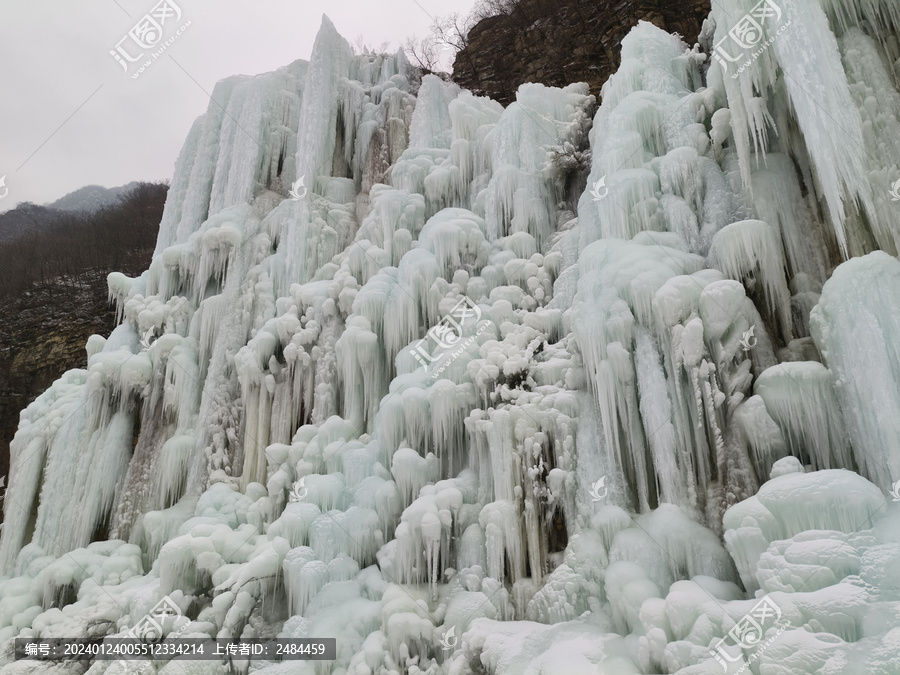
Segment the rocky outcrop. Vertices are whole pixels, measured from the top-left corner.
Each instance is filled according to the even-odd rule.
[[[4,318],[0,327],[0,475],[7,475],[9,458],[9,444],[18,426],[20,412],[68,369],[87,367],[85,345],[91,334],[109,335],[115,325],[115,310],[108,305],[105,274],[91,274],[68,280],[58,279],[48,283],[36,285],[25,294],[0,300],[0,313]]]
[[[592,93],[599,96],[601,85],[619,66],[621,40],[639,20],[648,21],[670,32],[679,33],[690,45],[695,42],[703,22],[710,12],[710,0],[687,0],[675,3],[664,0],[522,0],[510,14],[491,17],[481,21],[469,31],[467,47],[458,53],[454,64],[453,81],[479,95],[491,96],[505,105],[515,100],[515,91],[521,83],[536,82],[552,86],[561,86],[580,81],[587,82]]]

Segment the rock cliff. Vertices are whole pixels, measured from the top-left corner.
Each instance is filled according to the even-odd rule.
[[[486,95],[506,105],[513,101],[519,85],[526,82],[537,82],[551,86],[560,86],[579,81],[588,82],[592,94],[599,95],[600,87],[619,64],[622,38],[641,20],[652,23],[670,32],[678,32],[690,45],[695,42],[704,20],[710,13],[710,0],[690,0],[674,3],[663,0],[632,0],[625,2],[614,0],[522,0],[510,14],[487,18],[475,25],[468,34],[468,46],[457,54],[453,75],[454,81],[480,95]]]

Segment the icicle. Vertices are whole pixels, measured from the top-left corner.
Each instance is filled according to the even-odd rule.
[[[749,275],[758,274],[769,312],[778,321],[786,342],[791,340],[792,322],[790,318],[790,296],[785,279],[785,266],[780,239],[772,228],[762,221],[749,220],[731,224],[718,232],[713,240],[710,256],[714,266],[719,267],[726,276],[740,281]]]
[[[840,409],[835,398],[832,376],[824,366],[815,362],[783,363],[770,368],[760,375],[755,384],[754,390],[764,401],[768,412],[783,431],[785,440],[792,454],[812,464],[814,470],[840,468],[855,469]]]

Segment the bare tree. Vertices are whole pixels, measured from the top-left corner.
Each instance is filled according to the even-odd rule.
[[[521,0],[480,0],[467,16],[457,12],[435,18],[426,37],[420,40],[414,36],[407,38],[403,47],[413,65],[426,72],[447,76],[447,71],[442,67],[441,60],[442,53],[450,50],[455,61],[460,53],[465,51],[469,43],[469,33],[476,24],[489,17],[512,14],[521,4]],[[466,54],[468,67],[475,73],[475,64],[470,55]]]
[[[414,35],[407,38],[403,47],[411,63],[427,73],[435,73],[439,68],[438,48],[432,35],[420,40]]]
[[[474,15],[463,16],[458,12],[454,12],[448,15],[436,18],[432,25],[431,30],[437,45],[450,47],[457,53],[465,48],[468,44],[468,32],[475,24]]]
[[[521,0],[480,0],[474,7],[470,15],[475,23],[489,17],[510,14],[516,7]]]
[[[353,52],[358,55],[363,54],[387,54],[390,47],[390,41],[384,41],[377,46],[370,45],[365,40],[364,36],[360,33],[356,37],[352,46]]]
[[[468,31],[476,22],[473,15],[464,16],[457,11],[448,15],[435,18],[430,28],[430,34],[421,40],[414,36],[407,38],[403,48],[408,56],[412,65],[417,66],[427,73],[437,74],[446,77],[449,73],[442,67],[441,58],[443,52],[450,50],[455,56],[468,45]]]

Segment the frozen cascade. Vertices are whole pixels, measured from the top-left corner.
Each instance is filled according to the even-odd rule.
[[[823,288],[822,299],[811,314],[810,324],[825,361],[837,381],[836,394],[860,471],[881,488],[887,490],[900,478],[900,460],[895,449],[900,447],[900,418],[896,414],[900,401],[900,344],[892,337],[900,327],[900,300],[896,291],[900,286],[900,261],[882,252],[876,252],[849,261],[837,269]]]
[[[793,363],[785,363],[765,370],[756,380],[754,390],[763,400],[767,411],[782,429],[783,436],[792,454],[802,456],[815,470],[839,467],[856,468],[849,454],[849,446],[845,430],[837,424],[842,418],[834,393],[834,385],[831,373],[821,363],[804,361]]]
[[[889,190],[900,174],[899,10],[888,1],[717,2],[695,48],[643,21],[623,40],[621,65],[596,101],[585,86],[522,85],[508,108],[410,67],[404,54],[355,54],[325,17],[310,59],[261,76],[230,78],[218,84],[208,111],[193,126],[177,161],[152,264],[140,278],[111,274],[107,283],[121,323],[108,338],[90,337],[87,369],[68,372],[24,410],[14,439],[0,550],[0,637],[87,636],[99,626],[121,635],[166,594],[184,615],[164,627],[190,637],[336,637],[336,662],[291,662],[289,672],[348,675],[602,672],[708,674],[726,672],[858,674],[900,672],[899,510],[885,496],[900,479],[900,261],[900,211]],[[764,597],[777,606],[787,627],[760,626],[759,647],[736,645],[733,631]],[[763,23],[755,48],[738,58],[731,29],[747,15]],[[0,675],[22,672],[5,649]],[[286,673],[288,666],[253,663],[254,672]],[[191,673],[220,673],[215,663],[197,661]],[[98,661],[89,672],[121,672]]]

